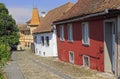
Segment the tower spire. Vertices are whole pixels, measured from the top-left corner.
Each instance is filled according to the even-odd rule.
[[[33,26],[41,24],[40,23],[39,13],[37,8],[33,8],[32,14],[32,18],[30,24],[28,25]]]

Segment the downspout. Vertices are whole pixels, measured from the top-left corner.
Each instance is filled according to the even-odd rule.
[[[108,9],[106,9],[102,12],[93,14],[87,15],[82,17],[69,20],[58,22],[52,23],[56,25],[58,24],[61,24],[71,22],[77,21],[88,18],[97,16],[102,15],[109,13]]]
[[[117,23],[117,30],[118,28],[117,33],[117,54],[116,67],[116,79],[118,79],[119,72],[118,71],[119,67],[118,69],[119,65],[118,67],[119,56],[119,52],[118,54],[119,50],[119,30],[120,22],[119,24],[120,20],[120,16],[118,16]]]

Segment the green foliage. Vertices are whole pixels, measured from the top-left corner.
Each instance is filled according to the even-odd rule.
[[[1,71],[2,66],[4,66],[5,62],[10,58],[11,54],[10,48],[9,45],[12,44],[17,44],[19,42],[19,38],[18,31],[19,31],[16,25],[16,23],[14,19],[13,19],[11,15],[10,16],[7,8],[6,8],[4,4],[0,3],[0,79],[4,79],[3,78]]]
[[[3,79],[1,68],[3,67],[6,62],[10,57],[11,54],[9,45],[7,44],[0,43],[0,79]]]
[[[19,32],[17,25],[16,27],[16,22],[15,21],[12,17],[12,16],[7,13],[9,13],[4,4],[0,3],[0,41],[2,42],[6,42],[10,44],[15,44],[19,42],[19,37],[18,30]]]
[[[9,45],[7,44],[2,44],[1,42],[0,47],[0,59],[1,65],[0,66],[4,65],[5,63],[9,58],[11,54]]]
[[[2,73],[0,73],[0,79],[4,79]]]
[[[6,9],[4,4],[0,3],[0,13],[7,13],[8,15],[8,10]]]

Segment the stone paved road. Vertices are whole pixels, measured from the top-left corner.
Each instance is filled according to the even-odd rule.
[[[4,72],[6,72],[6,74],[9,78],[10,79],[24,79],[24,77],[17,63],[17,60],[15,52],[12,54],[12,59],[13,61],[7,63],[7,65],[5,67]]]
[[[4,71],[6,74],[8,78],[9,79],[115,79],[109,74],[105,74],[98,72],[83,68],[83,67],[76,66],[71,64],[65,63],[60,61],[56,58],[45,58],[38,56],[35,55],[30,52],[32,51],[16,51],[18,52],[13,52],[13,53],[12,57],[13,61],[7,62],[9,63],[5,66]]]

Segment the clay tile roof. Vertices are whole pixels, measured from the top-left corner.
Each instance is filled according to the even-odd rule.
[[[26,24],[19,24],[17,25],[20,31],[23,31],[30,30],[29,27],[28,29]]]
[[[34,30],[34,33],[49,32],[52,30],[52,22],[58,19],[59,18],[73,6],[74,4],[70,2],[68,2],[68,3],[63,5],[48,12],[46,16],[41,20],[41,24]]]
[[[104,0],[104,2],[99,5],[98,6],[98,7],[95,12],[99,12],[105,10],[106,9],[113,10],[120,9],[120,0]]]
[[[120,0],[78,0],[78,2],[67,12],[55,22],[60,21],[74,18],[80,16],[78,17],[83,16],[90,14],[104,11],[106,9],[116,9],[120,8]]]
[[[37,8],[33,8],[32,14],[32,18],[29,22],[28,20],[28,24],[30,22],[29,26],[30,24],[30,26],[35,25],[39,25],[40,23],[39,13]]]

